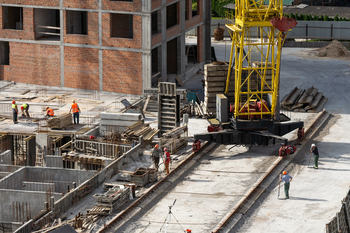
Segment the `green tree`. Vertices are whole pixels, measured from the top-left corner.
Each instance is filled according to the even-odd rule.
[[[294,18],[295,20],[295,15],[292,13],[290,13],[290,17],[288,18]]]
[[[212,16],[215,17],[225,17],[225,12],[230,10],[228,10],[222,7],[230,3],[235,3],[234,1],[230,0],[213,0],[211,1],[212,11]],[[234,11],[233,12],[234,14]]]
[[[314,21],[318,21],[319,19],[320,18],[316,15],[314,15],[313,18]]]
[[[328,16],[326,15],[325,14],[324,21],[330,21]]]
[[[340,21],[338,15],[338,14],[334,17],[334,21]]]

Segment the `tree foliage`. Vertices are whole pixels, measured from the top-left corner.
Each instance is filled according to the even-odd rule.
[[[292,13],[288,14],[283,14],[286,16],[284,17],[293,18],[298,21],[298,20],[313,21],[350,21],[350,19],[345,19],[347,18],[340,17],[337,15],[333,18],[330,17],[326,15],[317,16],[319,15],[313,15],[313,16],[309,14],[307,15],[300,14],[299,16],[297,12],[295,15]]]
[[[234,4],[235,2],[231,0],[213,0],[211,1],[212,7],[212,16],[215,17],[220,17],[224,18],[225,16],[225,12],[229,10],[228,9],[224,9],[223,6],[228,5],[226,4],[233,3]]]

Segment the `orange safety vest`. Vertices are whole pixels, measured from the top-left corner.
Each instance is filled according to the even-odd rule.
[[[75,113],[79,112],[78,104],[77,103],[73,103],[71,106],[73,113]]]
[[[47,114],[50,116],[54,116],[54,112],[50,107],[47,111]]]

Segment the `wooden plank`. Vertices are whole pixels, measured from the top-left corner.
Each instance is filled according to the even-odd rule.
[[[176,76],[176,79],[180,86],[183,87],[184,85],[184,84],[180,77]]]
[[[150,98],[150,95],[148,95],[143,108],[143,112],[145,112],[147,108]]]

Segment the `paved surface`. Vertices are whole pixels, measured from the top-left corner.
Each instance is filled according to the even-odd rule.
[[[309,49],[283,49],[282,76],[282,89],[286,90],[295,86],[306,88],[312,86],[319,88],[329,99],[325,107],[333,116],[326,126],[312,141],[318,146],[320,154],[319,169],[307,168],[309,147],[302,150],[301,155],[293,161],[287,169],[293,177],[290,190],[290,200],[277,199],[277,180],[262,197],[259,204],[255,205],[244,217],[244,222],[231,231],[234,232],[313,232],[324,232],[326,223],[330,221],[340,209],[341,200],[345,197],[349,188],[350,162],[350,146],[348,142],[348,133],[350,129],[349,104],[350,97],[348,93],[350,84],[350,66],[348,60],[342,60],[308,57]]]
[[[287,48],[283,49],[281,80],[281,97],[296,86],[306,89],[312,86],[320,89],[329,100],[325,108],[334,115],[323,130],[314,137],[286,169],[294,177],[292,181],[289,200],[277,199],[277,178],[275,181],[232,232],[323,232],[326,224],[340,208],[340,202],[348,190],[349,186],[348,177],[350,173],[349,164],[349,147],[346,136],[349,129],[348,103],[350,98],[347,94],[350,80],[350,75],[349,61],[332,59],[318,58],[307,56],[311,49],[302,49]],[[123,229],[122,232],[159,232],[168,213],[168,207],[177,199],[176,203],[172,210],[173,215],[166,232],[181,232],[181,227],[174,218],[175,217],[184,229],[190,229],[194,232],[209,232],[216,226],[218,222],[250,187],[276,157],[269,157],[278,147],[261,148],[255,147],[248,151],[243,147],[237,147],[228,152],[229,146],[220,146],[217,150],[204,157],[194,170],[187,172],[171,191],[165,195],[154,208],[146,210]],[[312,142],[316,143],[321,153],[318,171],[307,167],[309,146]],[[316,114],[300,113],[290,113],[291,119],[301,119],[306,121],[307,126]],[[218,60],[224,60],[225,50],[225,44],[214,44]],[[188,81],[186,85],[193,86],[203,77],[199,75]],[[162,231],[166,230],[164,224]],[[230,49],[227,43],[226,49]]]

